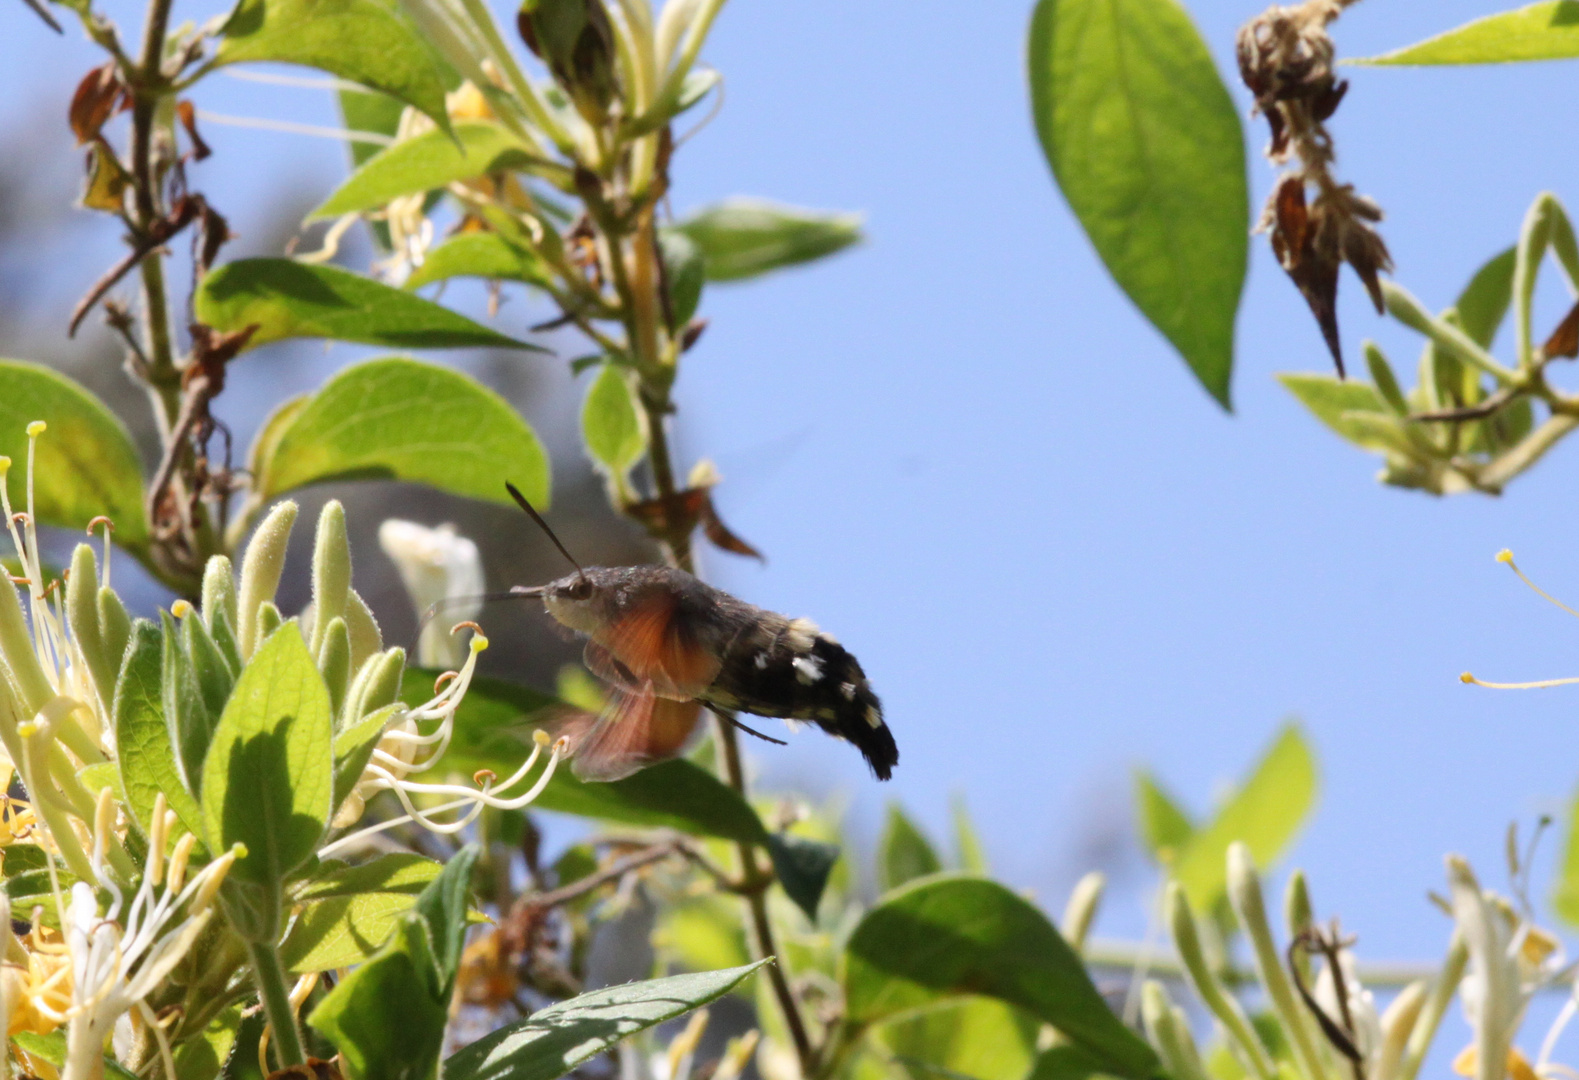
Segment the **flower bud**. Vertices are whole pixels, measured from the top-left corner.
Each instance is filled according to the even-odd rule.
[[[345,619],[352,569],[344,507],[338,500],[330,500],[322,509],[316,530],[312,572],[312,581],[314,614],[311,650],[316,656],[321,651],[329,625],[336,619]]]
[[[55,694],[36,654],[16,586],[7,575],[0,587],[0,650],[21,692],[22,704],[28,713],[37,713]]]
[[[524,0],[517,19],[518,30],[531,51],[545,62],[557,83],[565,90],[583,117],[593,124],[602,124],[619,89],[614,60],[614,32],[601,0]]]
[[[344,714],[344,726],[348,726],[380,708],[392,704],[398,699],[405,665],[404,649],[394,648],[367,659],[358,670],[348,694]]]
[[[418,642],[417,659],[423,666],[453,668],[463,663],[462,642],[447,631],[454,623],[471,619],[481,610],[480,595],[485,587],[477,545],[448,525],[431,528],[412,522],[389,518],[379,528],[379,545],[395,564],[419,617],[429,619]]]
[[[351,667],[353,671],[358,671],[366,660],[383,649],[381,632],[375,616],[363,598],[353,588],[349,592],[346,616],[351,645]]]
[[[66,614],[71,635],[82,655],[94,689],[106,713],[113,700],[119,655],[112,656],[106,649],[101,631],[97,599],[97,562],[91,546],[83,542],[74,550],[66,592]]]
[[[242,660],[249,659],[267,633],[261,625],[264,604],[271,606],[284,566],[289,536],[298,512],[297,503],[285,501],[276,506],[258,527],[248,544],[243,561],[238,601],[239,634]],[[274,627],[280,625],[278,608],[273,611]]]
[[[207,561],[201,587],[201,609],[204,618],[212,631],[217,613],[222,609],[230,627],[236,627],[238,619],[238,602],[232,564],[229,558],[223,555],[214,555]]]
[[[1185,976],[1208,1009],[1223,1025],[1239,1059],[1260,1080],[1270,1080],[1277,1075],[1277,1069],[1237,999],[1227,993],[1208,963],[1201,944],[1194,916],[1183,888],[1176,882],[1169,882],[1165,902],[1172,937],[1184,968]]]
[[[347,697],[351,676],[350,659],[351,653],[350,636],[345,619],[337,617],[329,623],[323,636],[323,642],[318,655],[318,666],[329,691],[332,716],[338,717]]]
[[[1077,953],[1081,951],[1097,912],[1106,883],[1105,875],[1096,870],[1083,876],[1072,891],[1066,905],[1060,927],[1061,932],[1070,945]]]

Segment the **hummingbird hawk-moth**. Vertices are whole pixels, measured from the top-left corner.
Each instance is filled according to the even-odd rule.
[[[653,565],[581,568],[515,486],[506,484],[512,496],[550,537],[577,572],[542,586],[512,588],[511,595],[540,597],[548,614],[566,628],[585,637],[584,660],[590,670],[610,685],[610,701],[602,714],[561,730],[572,738],[572,770],[583,780],[612,781],[681,752],[705,705],[732,721],[735,711],[816,724],[826,732],[856,745],[879,780],[888,780],[899,757],[895,741],[884,720],[881,705],[856,658],[808,619],[794,619],[751,605],[676,568]]]

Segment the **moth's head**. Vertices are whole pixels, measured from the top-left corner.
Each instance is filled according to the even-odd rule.
[[[603,620],[600,590],[597,579],[601,567],[571,574],[543,586],[541,595],[546,609],[555,620],[572,630],[591,635],[600,628]]]

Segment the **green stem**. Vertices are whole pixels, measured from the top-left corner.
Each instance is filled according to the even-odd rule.
[[[305,1064],[306,1058],[294,1009],[290,1003],[287,979],[275,944],[271,941],[253,941],[248,944],[249,954],[260,995],[273,1035],[273,1042],[278,1060],[282,1068]]]
[[[1561,440],[1579,425],[1579,415],[1556,412],[1510,450],[1488,463],[1478,474],[1477,481],[1484,488],[1499,490],[1518,475],[1532,466]]]

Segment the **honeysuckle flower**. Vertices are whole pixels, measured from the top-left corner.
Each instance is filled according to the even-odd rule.
[[[1316,977],[1311,994],[1329,1018],[1348,1018],[1352,1026],[1351,1035],[1355,1047],[1367,1063],[1374,1063],[1380,1053],[1383,1042],[1381,1018],[1375,1005],[1374,995],[1360,983],[1352,949],[1340,946],[1336,954],[1343,978],[1344,1001],[1339,1002],[1338,980],[1330,966],[1324,966]],[[1367,1069],[1367,1077],[1375,1077],[1375,1069]]]
[[[381,791],[392,791],[406,813],[338,839],[319,851],[321,859],[359,843],[373,834],[411,821],[437,834],[457,834],[473,822],[485,807],[516,810],[534,801],[550,781],[568,746],[565,738],[555,741],[542,731],[535,732],[533,750],[517,770],[502,782],[486,770],[474,776],[475,786],[446,783],[422,783],[408,778],[437,766],[453,736],[455,716],[474,676],[478,656],[489,645],[486,637],[474,633],[465,664],[456,672],[448,672],[439,678],[434,697],[418,707],[401,709],[387,726],[362,776],[335,818],[335,827],[345,827],[358,821],[368,799]],[[536,767],[545,749],[550,753],[537,780],[523,791],[518,791]],[[434,799],[445,799],[439,805],[417,806],[413,798],[429,803]]]
[[[1561,976],[1565,959],[1560,943],[1502,897],[1481,888],[1468,862],[1457,855],[1447,859],[1453,917],[1468,949],[1468,971],[1460,987],[1460,998],[1474,1034],[1473,1057],[1461,1058],[1477,1080],[1504,1080],[1524,1058],[1513,1045],[1532,995]]]
[[[395,564],[420,619],[438,606],[444,618],[431,620],[423,629],[417,645],[417,661],[425,666],[445,668],[458,666],[463,660],[462,643],[443,629],[454,622],[473,619],[480,611],[485,583],[477,545],[447,524],[432,528],[408,521],[390,518],[381,524],[378,535],[380,546]]]
[[[139,887],[129,903],[105,865],[105,850],[115,824],[116,805],[110,788],[101,793],[95,817],[93,867],[97,884],[112,898],[102,915],[94,886],[81,880],[72,885],[64,923],[72,973],[71,1003],[65,1014],[68,1024],[66,1065],[61,1080],[96,1080],[103,1075],[103,1045],[119,1017],[137,1007],[159,1043],[167,1076],[176,1076],[170,1049],[161,1027],[144,1001],[183,959],[212,916],[212,901],[230,868],[244,852],[233,848],[189,876],[188,863],[198,838],[186,832],[175,843],[166,862],[166,852],[177,818],[158,794],[151,816],[147,854]]]

